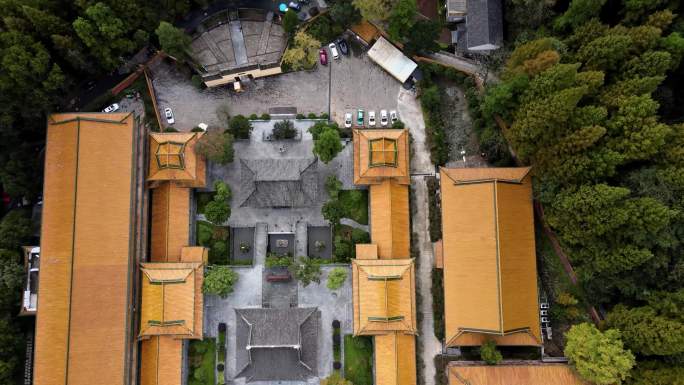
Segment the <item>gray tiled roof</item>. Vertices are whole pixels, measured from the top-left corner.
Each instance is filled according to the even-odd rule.
[[[467,0],[467,15],[466,19],[467,37],[467,47],[470,49],[478,46],[490,44],[492,45],[501,46],[503,39],[503,30],[502,9],[501,0]]]
[[[240,185],[241,195],[240,206],[255,207],[303,207],[315,204],[318,194],[317,158],[307,158],[305,159],[241,159],[241,180]]]
[[[237,322],[236,331],[236,368],[238,372],[237,377],[246,377],[248,382],[256,381],[295,380],[302,381],[317,375],[318,337],[318,332],[320,328],[320,313],[317,308],[267,309],[256,308],[254,309],[236,309]],[[292,348],[295,344],[300,348]]]

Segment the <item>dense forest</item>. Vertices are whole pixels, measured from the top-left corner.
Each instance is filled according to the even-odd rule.
[[[15,202],[24,199],[35,203],[40,194],[42,181],[42,151],[44,144],[46,113],[65,110],[70,99],[86,91],[91,81],[105,77],[113,73],[137,52],[150,43],[156,44],[155,30],[163,20],[175,21],[194,7],[206,6],[207,1],[173,0],[109,0],[99,1],[77,0],[0,0],[0,139],[0,185]],[[0,384],[18,383],[23,360],[24,341],[20,320],[16,318],[23,277],[20,246],[32,240],[33,231],[29,211],[13,210],[0,221]]]
[[[554,10],[554,1],[511,0],[507,8],[516,7],[518,16],[528,7],[529,22],[538,25],[510,24],[509,38],[517,40],[501,74],[502,82],[488,88],[482,103],[483,114],[493,121],[497,115],[506,122],[503,133],[520,161],[535,167],[535,193],[545,209],[547,221],[557,233],[579,276],[584,298],[606,312],[606,320],[599,328],[608,333],[617,330],[627,352],[625,362],[637,360],[631,373],[601,378],[599,367],[587,378],[597,383],[666,384],[682,383],[684,376],[684,166],[684,111],[680,100],[684,50],[684,18],[679,15],[679,2],[663,0],[573,0]]]

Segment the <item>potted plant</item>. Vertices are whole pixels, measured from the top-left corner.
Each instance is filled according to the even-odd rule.
[[[250,250],[251,249],[249,244],[245,242],[241,242],[239,246],[241,252],[244,253],[248,253]]]

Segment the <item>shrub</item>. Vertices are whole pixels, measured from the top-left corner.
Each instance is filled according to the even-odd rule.
[[[328,275],[327,284],[327,288],[331,290],[335,290],[339,289],[343,285],[346,280],[348,274],[346,269],[341,267],[337,267],[332,269]]]
[[[227,245],[225,241],[218,240],[213,243],[211,252],[212,250],[217,256],[220,255],[225,255],[227,251]]]
[[[261,120],[267,120],[267,121],[271,119],[270,115],[267,113],[263,113],[260,117]]]
[[[217,295],[224,298],[228,296],[228,294],[232,293],[234,284],[238,281],[239,276],[231,269],[225,266],[210,266],[206,271],[202,288],[203,293]]]
[[[339,334],[333,334],[333,347],[336,348],[340,346],[341,342],[341,335]]]
[[[336,370],[340,370],[341,368],[341,363],[338,361],[334,361],[333,364],[333,369]]]
[[[321,260],[316,258],[298,257],[298,263],[292,266],[293,274],[303,285],[305,287],[309,285],[312,282],[320,283],[321,269]]]
[[[325,120],[329,119],[329,114],[327,113],[322,113],[320,116],[321,119],[327,119]]]
[[[218,329],[219,333],[225,333],[227,330],[227,324],[222,322],[218,324]]]
[[[306,116],[310,119],[316,119],[317,117],[318,116],[314,113],[312,112],[310,113]]]
[[[225,368],[224,364],[218,364],[217,367],[217,371],[219,372],[223,372]]]
[[[301,120],[301,119],[305,119],[307,117],[303,114],[299,113],[296,115],[296,119]]]
[[[162,131],[168,133],[172,133],[179,132],[179,130],[173,127],[167,127]]]
[[[271,253],[266,257],[265,266],[268,268],[284,267],[288,267],[292,265],[293,261],[291,257],[287,255],[281,256]]]
[[[292,121],[289,120],[285,120],[274,123],[273,134],[273,138],[277,140],[288,139],[295,139],[297,130],[295,129]]]
[[[249,120],[258,120],[259,117],[258,116],[256,113],[252,113],[249,117]]]
[[[502,359],[502,354],[497,350],[495,341],[491,340],[487,340],[480,348],[480,355],[482,360],[488,365],[495,365],[499,363]]]
[[[351,242],[345,239],[338,235],[335,237],[334,246],[334,252],[335,258],[337,262],[348,263],[352,256],[352,246]]]
[[[405,128],[405,124],[400,120],[398,120],[394,122],[391,127],[393,129],[403,129]]]
[[[199,154],[206,157],[206,159],[219,164],[226,164],[232,162],[234,157],[234,151],[233,147],[234,141],[234,136],[230,133],[223,133],[219,130],[210,130],[205,133],[198,141],[194,150]],[[203,131],[199,128],[198,126],[199,131]]]
[[[231,208],[226,201],[217,201],[215,200],[208,203],[205,208],[205,216],[207,220],[213,223],[217,224],[221,224],[227,220],[230,216],[231,212]]]
[[[205,85],[203,81],[202,80],[201,76],[200,76],[196,74],[191,77],[191,82],[197,89],[201,89],[200,90],[205,88]]]
[[[332,323],[332,327],[335,329],[339,329],[341,326],[341,324],[339,320],[333,320]]]

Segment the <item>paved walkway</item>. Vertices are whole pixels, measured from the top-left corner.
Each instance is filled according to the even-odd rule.
[[[411,174],[434,174],[435,168],[430,159],[430,154],[426,144],[425,125],[422,110],[418,100],[412,92],[402,88],[399,92],[398,97],[398,111],[399,119],[404,122],[411,135],[413,148],[411,152],[410,169]]]
[[[423,314],[418,342],[421,346],[421,358],[424,364],[423,377],[423,385],[434,385],[435,370],[434,357],[441,353],[441,344],[434,335],[433,299],[431,290],[432,280],[432,271],[434,264],[434,257],[432,245],[429,238],[428,199],[428,192],[424,177],[412,177],[412,185],[415,194],[414,205],[412,209],[412,232],[417,238],[417,243],[419,250],[419,261],[416,274],[417,288],[421,297],[421,303],[418,311]]]
[[[243,65],[248,63],[247,53],[244,38],[242,31],[242,26],[240,20],[230,21],[230,32],[235,60],[237,66]]]
[[[364,225],[357,222],[352,219],[348,218],[341,218],[340,220],[340,224],[349,226],[353,228],[362,230],[368,232],[370,232],[369,227],[368,225]]]

